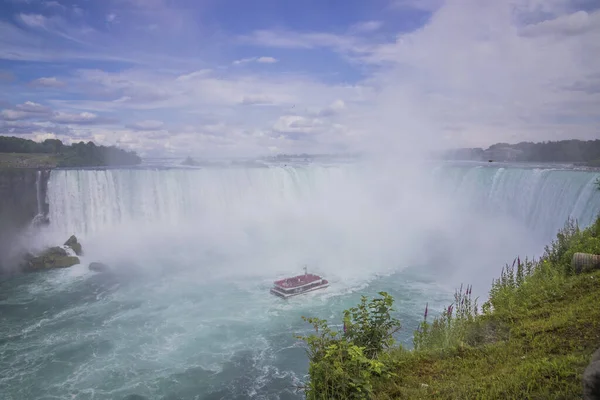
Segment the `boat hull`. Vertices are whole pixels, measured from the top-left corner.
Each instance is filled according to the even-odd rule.
[[[315,287],[298,292],[294,293],[285,293],[275,288],[271,288],[270,293],[282,298],[287,299],[287,298],[296,296],[311,292],[329,287],[329,283],[325,283]]]

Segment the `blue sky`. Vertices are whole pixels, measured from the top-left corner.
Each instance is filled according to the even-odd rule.
[[[240,0],[0,0],[0,133],[40,140],[57,137],[66,142],[87,140],[134,149],[146,156],[167,155],[249,155],[310,152],[376,151],[403,152],[407,147],[423,149],[459,146],[485,146],[498,141],[587,139],[600,138],[600,13],[595,0],[379,0],[342,2],[275,0],[244,1]]]

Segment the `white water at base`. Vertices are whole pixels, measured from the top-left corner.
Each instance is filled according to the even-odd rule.
[[[301,399],[302,395],[293,391],[307,372],[307,356],[294,335],[311,332],[300,316],[317,316],[339,325],[342,310],[358,303],[361,294],[372,296],[382,289],[393,295],[403,328],[398,339],[407,347],[427,301],[432,314],[451,302],[451,291],[459,281],[475,284],[475,290],[487,291],[490,280],[511,257],[538,251],[548,235],[572,215],[586,226],[600,210],[600,198],[592,185],[598,173],[580,171],[482,167],[443,167],[418,174],[375,171],[358,166],[308,166],[241,169],[159,170],[54,170],[47,189],[50,208],[48,243],[61,242],[76,233],[85,248],[81,266],[0,283],[0,310],[5,328],[0,334],[0,398],[9,400],[26,398],[119,399],[134,393],[149,399]],[[273,280],[300,271],[303,263],[330,279],[331,288],[285,301],[267,293]],[[99,275],[86,270],[87,263],[99,260],[108,263],[113,272]]]

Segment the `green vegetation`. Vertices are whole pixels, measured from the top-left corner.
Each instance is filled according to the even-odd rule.
[[[488,299],[479,310],[476,299],[471,299],[471,287],[461,288],[455,293],[455,302],[432,321],[427,321],[427,306],[425,318],[413,336],[414,349],[409,351],[399,346],[393,346],[392,334],[401,324],[390,315],[393,300],[384,291],[369,303],[365,297],[359,306],[344,313],[344,332],[332,331],[324,320],[308,319],[316,328],[316,334],[301,338],[308,343],[310,364],[306,394],[308,399],[571,399],[582,396],[582,374],[592,354],[600,345],[600,271],[575,275],[570,264],[574,252],[600,254],[600,217],[592,226],[582,230],[570,219],[538,260],[516,260],[502,270],[499,278],[493,282]]]
[[[40,143],[30,140],[14,137],[0,136],[0,166],[9,167],[73,167],[96,166],[125,165],[135,165],[141,163],[141,159],[137,154],[111,146],[98,146],[91,142],[86,143],[81,142],[70,145],[65,145],[58,139],[48,139]]]
[[[481,148],[471,148],[457,149],[445,152],[442,157],[448,159],[476,160],[483,161],[491,160],[498,161],[539,162],[572,163],[594,167],[600,167],[600,140],[580,141],[582,140],[565,140],[561,141],[551,141],[538,143],[528,142],[522,142],[515,144],[501,143],[497,143],[484,150]]]
[[[59,161],[57,154],[41,154],[33,153],[29,154],[23,153],[0,153],[0,168],[24,168],[33,166],[39,168],[51,168],[56,167]]]

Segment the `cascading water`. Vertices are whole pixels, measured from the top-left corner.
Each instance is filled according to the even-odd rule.
[[[81,265],[65,270],[26,276],[0,284],[3,330],[0,336],[0,399],[31,398],[120,399],[134,393],[149,399],[223,399],[302,399],[295,391],[307,370],[306,353],[293,336],[310,332],[300,316],[318,316],[339,324],[341,311],[357,303],[361,294],[372,295],[383,289],[394,296],[403,328],[398,339],[407,347],[427,301],[432,310],[447,305],[456,279],[478,277],[484,292],[503,264],[518,253],[534,253],[570,215],[586,226],[600,211],[600,195],[592,183],[600,174],[574,170],[447,166],[415,174],[411,171],[384,172],[355,165],[326,167],[311,165],[293,167],[200,169],[56,170],[51,173],[48,191],[50,225],[45,233],[49,243],[76,233],[85,247]],[[331,281],[330,289],[284,301],[267,293],[273,280],[297,272],[304,263]],[[87,272],[86,263],[98,260],[108,263],[114,272],[107,275]]]
[[[454,167],[436,169],[436,177],[446,190],[462,197],[469,206],[475,205],[493,212],[506,215],[519,220],[545,242],[552,239],[568,218],[576,219],[582,228],[591,224],[600,212],[600,193],[595,181],[600,178],[600,173],[587,171],[561,168],[530,168],[471,166]]]

